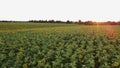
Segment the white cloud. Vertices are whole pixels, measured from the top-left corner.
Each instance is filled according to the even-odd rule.
[[[76,20],[80,19],[83,20],[87,20],[102,21],[113,20],[117,21],[120,20],[120,15],[119,11],[120,13],[119,5],[120,7],[119,2],[120,4],[119,0],[0,0],[0,20],[22,20],[39,19],[47,19],[64,20]]]

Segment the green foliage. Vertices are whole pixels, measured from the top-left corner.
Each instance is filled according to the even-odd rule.
[[[119,68],[120,66],[120,42],[120,32],[118,28],[113,28],[116,30],[118,30],[118,34],[116,39],[109,39],[103,29],[100,27],[99,33],[95,32],[95,27],[81,26],[77,26],[73,28],[69,27],[59,27],[59,29],[47,28],[45,30],[35,31],[37,32],[32,31],[10,32],[0,32],[0,68],[93,68],[97,67],[102,68]],[[89,33],[89,29],[91,28],[94,32],[93,33]]]

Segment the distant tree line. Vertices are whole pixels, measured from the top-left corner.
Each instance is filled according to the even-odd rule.
[[[117,22],[113,21],[101,22],[87,21],[84,22],[80,20],[75,22],[76,21],[68,21],[70,20],[65,21],[55,20],[57,21],[53,20],[36,20],[22,21],[13,21],[1,20],[0,23],[2,22],[3,23],[62,23],[69,24],[73,24],[86,25],[120,25],[120,21]]]
[[[101,22],[97,22],[88,21],[84,22],[85,24],[86,25],[120,25],[120,21],[117,22],[113,21]]]
[[[39,23],[61,23],[72,24],[74,22],[72,21],[68,21],[70,20],[64,21],[56,20],[58,21],[52,20],[31,20],[27,22]]]
[[[0,23],[25,23],[29,21],[11,21],[5,20],[1,20]]]

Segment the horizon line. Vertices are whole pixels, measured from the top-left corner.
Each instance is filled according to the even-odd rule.
[[[61,20],[49,19],[43,19],[45,20],[39,19],[33,19],[34,22],[35,21],[52,21],[50,20],[57,21],[61,21],[66,22],[66,21],[79,22],[77,21],[85,22],[89,21],[94,22],[110,22],[108,21],[113,22],[120,22],[120,20],[116,21],[117,20],[110,20],[104,21],[100,21],[88,20],[84,21],[80,19],[78,20],[73,20],[75,21],[71,20]],[[28,20],[0,20],[0,22],[5,21],[15,21],[18,22],[16,21],[21,22],[27,22],[32,21],[32,19]]]

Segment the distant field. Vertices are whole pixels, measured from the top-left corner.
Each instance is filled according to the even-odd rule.
[[[73,25],[69,24],[59,24],[53,23],[55,24],[47,23],[0,23],[0,31],[25,31],[23,30],[27,31],[25,30],[38,29],[45,28],[58,27],[64,27],[65,25],[65,27],[74,25],[72,24]]]
[[[98,25],[91,26],[87,25],[69,24],[61,24],[39,23],[0,23],[0,68],[120,68],[120,26],[112,26],[106,25],[102,26]]]

